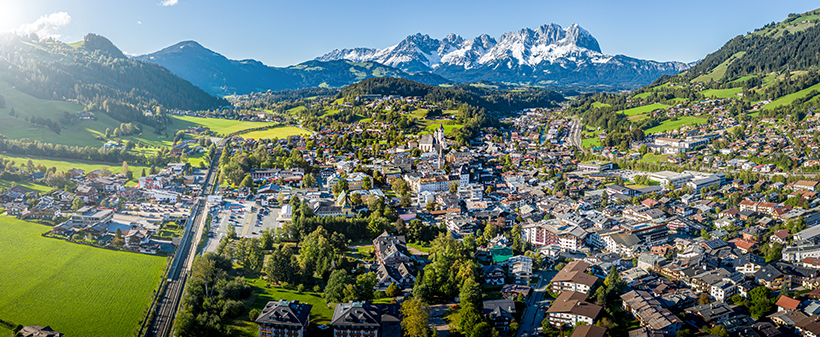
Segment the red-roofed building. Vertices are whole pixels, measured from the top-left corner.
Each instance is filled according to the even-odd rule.
[[[778,308],[778,311],[785,311],[787,312],[795,310],[799,308],[801,301],[785,296],[782,296],[777,300],[776,304]]]
[[[735,246],[739,249],[744,253],[748,253],[750,252],[756,248],[757,242],[753,241],[748,241],[743,239],[739,239],[735,242]]]
[[[807,257],[801,261],[804,267],[818,269],[820,269],[820,259]]]
[[[789,232],[787,229],[779,229],[781,230],[776,230],[769,238],[770,242],[784,244],[788,242]]]

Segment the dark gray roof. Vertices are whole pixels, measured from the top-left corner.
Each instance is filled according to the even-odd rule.
[[[313,305],[302,303],[295,301],[280,300],[278,301],[269,301],[255,321],[260,324],[273,324],[288,325],[304,327],[309,323],[309,314]]]
[[[374,304],[367,302],[349,302],[347,303],[340,303],[336,305],[331,323],[334,327],[380,327],[383,323],[390,322],[399,322],[399,314],[398,305],[394,304]]]

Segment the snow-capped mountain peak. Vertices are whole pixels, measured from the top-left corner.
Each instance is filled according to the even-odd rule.
[[[598,41],[591,34],[576,23],[564,28],[557,24],[551,23],[534,29],[526,28],[502,34],[497,40],[485,34],[469,40],[452,33],[440,40],[419,33],[409,36],[396,45],[382,49],[360,48],[335,50],[317,58],[320,62],[343,59],[360,62],[367,61],[377,62],[409,72],[432,72],[453,79],[467,77],[471,80],[488,79],[506,81],[510,76],[532,78],[535,83],[552,83],[555,74],[590,70],[598,75],[627,67],[633,81],[637,78],[646,84],[650,83],[655,75],[672,74],[689,67],[679,62],[659,62],[638,60],[622,56],[603,55]],[[607,67],[603,71],[591,69],[587,67]]]

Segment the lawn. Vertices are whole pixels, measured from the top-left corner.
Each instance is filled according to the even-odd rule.
[[[105,162],[88,161],[72,159],[58,159],[54,158],[11,154],[5,154],[0,157],[9,159],[15,162],[15,166],[19,167],[30,160],[36,165],[42,164],[48,168],[56,167],[57,171],[66,171],[75,168],[84,170],[87,173],[99,169],[106,169],[114,173],[122,173],[122,164],[109,163]],[[139,165],[129,163],[129,169],[135,178],[140,177],[143,169],[148,173],[150,167]]]
[[[47,227],[22,221],[11,217],[0,216],[0,237],[4,238],[0,243],[0,256],[4,257],[3,272],[0,276],[0,318],[22,325],[47,325],[69,336],[130,336],[132,330],[140,324],[140,315],[152,301],[152,293],[158,285],[167,262],[166,258],[134,253],[113,251],[70,243],[56,239],[44,238],[39,235],[46,231]]]
[[[452,121],[432,121],[434,122],[424,128],[426,129],[425,130],[429,132],[426,133],[431,133],[436,129],[438,128],[440,124],[443,124],[443,129],[444,127],[445,134],[451,134],[454,130],[459,129],[463,127],[463,125],[459,124],[447,124]],[[426,132],[421,132],[424,133]]]
[[[657,155],[653,153],[647,153],[639,160],[640,162],[653,163],[664,162],[670,156],[666,155]]]
[[[424,253],[429,253],[430,247],[428,246],[426,247],[417,243],[407,243],[407,246],[415,249],[420,251]]]
[[[657,103],[653,103],[653,104],[632,108],[620,111],[619,112],[624,114],[628,116],[637,115],[648,113],[654,110],[659,109],[664,109],[670,107],[663,104]]]
[[[609,107],[612,105],[604,103],[598,102],[593,102],[592,105],[594,108]]]
[[[743,91],[743,87],[735,87],[737,88],[721,89],[711,89],[700,91],[704,96],[716,98],[727,98],[735,96]]]
[[[692,82],[707,82],[712,81],[719,80],[723,78],[728,67],[732,63],[736,60],[744,56],[746,52],[745,51],[741,51],[734,54],[727,59],[725,61],[714,68],[708,73],[700,76],[692,80]]]
[[[178,130],[187,128],[189,126],[201,126],[210,128],[210,130],[218,134],[222,135],[248,129],[273,125],[273,123],[240,121],[236,120],[212,118],[207,118],[188,116],[172,116],[175,120],[174,124],[174,128]]]
[[[52,187],[47,186],[28,181],[23,182],[16,182],[16,186],[24,188],[31,191],[36,191],[42,194],[50,192],[52,189]],[[0,180],[0,188],[6,189],[12,187],[12,182],[5,180]]]
[[[638,99],[642,99],[647,97],[653,93],[650,92],[643,92],[645,93],[638,94],[632,97]]]
[[[820,83],[819,83],[812,86],[797,92],[787,95],[781,97],[776,99],[770,103],[764,106],[763,109],[773,109],[782,106],[791,104],[797,99],[802,98],[809,94],[813,90],[820,91]]]
[[[679,117],[678,120],[667,120],[663,122],[659,125],[650,129],[646,130],[646,134],[658,133],[673,130],[683,126],[694,124],[695,125],[702,124],[707,122],[707,118],[694,117],[690,116],[686,116],[684,117]]]
[[[598,137],[593,137],[595,138],[587,138],[582,140],[582,146],[585,147],[597,147],[602,146],[601,141]]]
[[[276,301],[283,299],[292,301],[297,300],[302,303],[310,304],[313,306],[310,312],[311,325],[329,324],[333,314],[333,308],[328,308],[325,301],[322,297],[322,293],[315,293],[311,291],[305,291],[301,293],[296,291],[279,287],[266,287],[266,280],[260,278],[246,277],[248,283],[252,285],[254,294],[256,299],[246,313],[240,316],[240,319],[234,320],[232,327],[239,330],[237,335],[246,336],[258,336],[258,326],[254,323],[249,322],[247,312],[255,308],[261,311],[269,301]]]
[[[283,138],[294,135],[309,135],[310,133],[306,131],[296,127],[286,126],[278,127],[262,130],[257,131],[253,131],[239,135],[244,138],[262,139]]]

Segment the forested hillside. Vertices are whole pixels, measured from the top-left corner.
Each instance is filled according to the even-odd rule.
[[[394,78],[371,78],[346,87],[340,91],[339,97],[350,98],[360,95],[369,94],[412,96],[419,96],[430,102],[442,102],[449,101],[466,104],[491,111],[509,112],[534,107],[551,107],[564,100],[563,96],[553,91],[544,89],[534,88],[511,90],[499,90],[467,85],[461,85],[449,87],[442,87],[432,86],[404,79]]]
[[[162,113],[155,113],[167,109],[200,110],[229,104],[226,100],[213,97],[158,65],[129,59],[107,39],[97,35],[89,34],[82,43],[71,46],[60,42],[35,40],[30,38],[7,35],[0,37],[0,78],[22,92],[43,99],[72,101],[85,106],[90,110],[107,112],[114,118],[123,122],[138,122],[160,128],[168,122]],[[150,110],[152,114],[144,114],[143,110]]]

